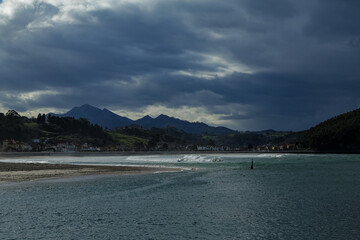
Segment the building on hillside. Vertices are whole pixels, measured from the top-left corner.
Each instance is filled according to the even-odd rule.
[[[32,147],[28,144],[22,142],[18,142],[13,139],[7,139],[2,142],[2,151],[7,152],[28,152],[32,151]]]
[[[76,150],[76,146],[74,144],[64,143],[59,143],[58,145],[57,143],[56,150],[58,152],[75,152]]]

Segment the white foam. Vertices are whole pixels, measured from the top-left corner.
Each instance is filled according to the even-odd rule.
[[[210,162],[220,162],[223,160],[218,156],[214,156],[196,155],[184,155],[183,157],[178,159],[177,162],[188,162],[193,163]]]
[[[263,158],[281,158],[286,156],[286,154],[281,154],[270,153],[266,154],[261,154],[256,157]]]

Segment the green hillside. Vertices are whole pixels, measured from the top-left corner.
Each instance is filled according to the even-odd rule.
[[[149,140],[141,138],[132,136],[130,136],[114,132],[108,132],[114,142],[118,144],[123,145],[130,148],[134,148],[136,146],[146,146]]]
[[[308,130],[306,137],[306,142],[311,149],[322,151],[333,151],[356,152],[360,152],[360,109],[356,109],[356,110],[346,113],[337,116],[323,122]]]

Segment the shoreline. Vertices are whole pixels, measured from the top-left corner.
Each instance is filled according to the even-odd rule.
[[[181,170],[177,168],[153,167],[122,166],[89,165],[54,164],[42,163],[16,163],[0,162],[0,183],[23,182],[39,180],[63,178],[76,177],[95,175],[117,175],[150,174],[160,172],[177,172]]]
[[[49,179],[86,176],[93,175],[101,175],[112,174],[117,175],[148,174],[162,172],[177,172],[183,170],[180,168],[162,167],[142,166],[123,166],[101,165],[80,165],[72,164],[50,163],[37,163],[27,162],[21,163],[11,162],[12,159],[23,158],[29,159],[39,157],[92,157],[127,156],[163,155],[197,154],[199,155],[204,154],[315,154],[319,155],[324,154],[345,154],[343,153],[315,152],[306,151],[270,152],[231,152],[195,151],[153,151],[149,152],[54,152],[0,152],[0,184],[12,182],[22,182]]]
[[[0,152],[0,160],[5,159],[21,157],[42,157],[40,156],[62,157],[66,156],[73,157],[77,157],[108,156],[129,156],[162,155],[170,155],[193,154],[246,154],[314,154],[318,155],[325,154],[360,154],[360,152],[333,152],[329,151],[325,152],[313,151],[309,151],[303,150],[305,151],[266,151],[262,152],[250,151],[151,151],[129,152]]]

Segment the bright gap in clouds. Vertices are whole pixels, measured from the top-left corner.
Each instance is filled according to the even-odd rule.
[[[177,108],[172,108],[164,106],[158,105],[154,105],[152,106],[148,106],[144,108],[137,111],[125,110],[120,109],[113,111],[119,115],[127,117],[133,120],[139,119],[147,115],[152,116],[150,117],[155,118],[162,114],[168,115],[168,116],[191,122],[202,122],[212,126],[224,126],[224,125],[235,128],[236,124],[231,120],[223,120],[224,114],[215,114],[208,112],[206,108],[202,107],[192,107],[184,106]]]

